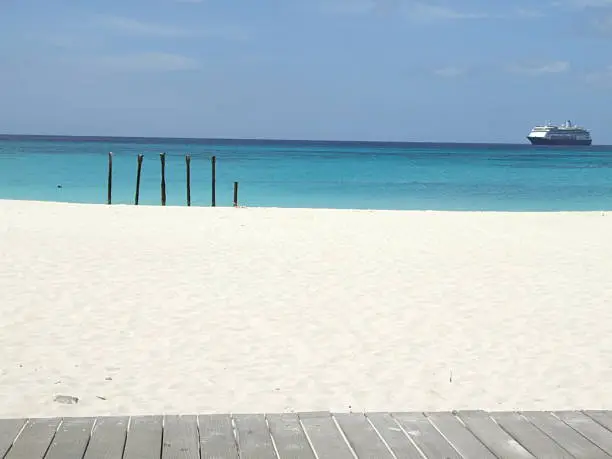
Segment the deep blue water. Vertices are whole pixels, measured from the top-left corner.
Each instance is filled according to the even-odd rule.
[[[232,205],[233,181],[239,181],[239,204],[250,206],[394,209],[489,210],[525,211],[586,210],[612,209],[612,146],[578,147],[536,147],[529,145],[328,142],[225,140],[0,136],[0,198],[95,203],[106,203],[107,153],[113,151],[113,203],[133,203],[135,191],[137,154],[144,154],[140,198],[141,204],[160,204],[160,152],[166,152],[167,205],[186,205],[185,154],[191,154],[192,205],[211,205],[211,156],[217,156],[217,205]]]

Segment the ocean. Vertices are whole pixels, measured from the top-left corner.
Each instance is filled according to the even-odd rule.
[[[160,205],[160,152],[166,152],[167,205],[186,205],[186,178],[185,155],[191,154],[191,192],[192,206],[209,206],[211,202],[211,156],[217,157],[217,206],[232,206],[233,182],[239,182],[239,205],[245,206],[374,209],[501,211],[567,211],[612,209],[612,146],[572,147],[539,147],[528,145],[340,142],[118,138],[99,138],[0,136],[0,199],[33,200],[90,203],[107,203],[107,154],[113,151],[113,204],[133,204],[136,184],[137,154],[144,154],[140,194],[140,205]]]

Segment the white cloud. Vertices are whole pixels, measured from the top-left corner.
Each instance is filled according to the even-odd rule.
[[[133,35],[142,35],[164,37],[186,37],[193,36],[194,32],[186,29],[164,25],[144,22],[137,20],[124,17],[114,16],[102,16],[97,19],[100,25],[118,32]]]
[[[599,15],[591,20],[591,25],[595,30],[597,32],[603,35],[608,35],[612,33],[612,14],[606,14],[602,15]]]
[[[517,73],[535,76],[546,74],[564,73],[570,70],[570,64],[566,61],[554,61],[554,62],[530,64],[515,64],[508,67],[508,70],[512,72]]]
[[[582,8],[597,7],[603,7],[612,6],[612,0],[558,0],[554,2],[553,1],[553,5],[558,6],[565,6],[577,8],[582,9]]]
[[[358,15],[376,13],[392,13],[397,11],[401,3],[401,0],[324,0],[321,4],[321,8],[323,12],[332,14],[353,15]]]
[[[612,65],[609,65],[601,71],[591,73],[586,75],[586,81],[589,83],[608,86],[612,86]]]
[[[463,67],[450,66],[441,68],[433,70],[433,74],[436,76],[446,78],[453,78],[458,77],[464,75],[467,71],[467,69]]]
[[[390,14],[400,14],[410,19],[423,22],[445,20],[478,19],[492,17],[491,15],[485,12],[467,12],[436,4],[427,1],[407,0],[324,0],[322,4],[322,10],[327,13],[354,15],[361,15],[377,13]]]
[[[422,2],[414,2],[406,8],[407,13],[411,18],[424,21],[439,20],[479,19],[491,17],[491,15],[485,12],[465,12],[456,10],[448,7],[440,6]]]
[[[601,11],[610,10],[612,7],[612,0],[553,0],[550,5],[571,14],[595,12],[600,13]]]
[[[608,36],[612,35],[612,0],[557,0],[552,4],[568,13],[572,14],[576,23],[581,30],[601,36]]]
[[[62,35],[47,35],[42,38],[46,44],[56,48],[65,49],[72,49],[78,47],[81,42],[73,37]]]
[[[136,36],[146,36],[164,38],[180,38],[197,37],[220,38],[230,40],[243,40],[248,38],[247,34],[242,28],[230,26],[225,26],[203,27],[196,30],[185,28],[146,22],[119,16],[99,16],[97,22],[100,26],[113,30],[118,33]]]
[[[544,17],[544,13],[541,11],[533,9],[525,8],[519,8],[516,12],[516,13],[519,17],[528,18],[537,18]]]
[[[178,54],[166,53],[151,52],[147,53],[143,53],[120,55],[102,56],[92,59],[91,63],[96,67],[106,70],[125,72],[143,71],[152,72],[164,72],[194,70],[199,68],[199,63],[195,59]]]
[[[321,6],[322,12],[333,14],[363,14],[372,12],[376,3],[373,0],[337,1],[325,1]]]

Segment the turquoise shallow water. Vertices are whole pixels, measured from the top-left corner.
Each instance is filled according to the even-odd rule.
[[[535,147],[527,145],[397,144],[345,142],[246,141],[216,140],[79,138],[41,138],[0,136],[0,198],[92,203],[106,203],[107,153],[113,151],[113,203],[133,203],[136,180],[136,157],[140,153],[144,154],[140,199],[141,204],[160,204],[160,152],[167,152],[167,205],[186,205],[185,154],[192,154],[192,205],[211,205],[211,155],[217,156],[217,205],[231,206],[234,180],[240,183],[240,204],[247,206],[402,209],[540,211],[612,209],[612,147]]]

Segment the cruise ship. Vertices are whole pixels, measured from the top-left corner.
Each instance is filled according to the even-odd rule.
[[[589,131],[581,127],[574,125],[569,120],[561,126],[554,125],[547,123],[542,126],[535,126],[526,138],[534,145],[591,145],[592,141]]]

